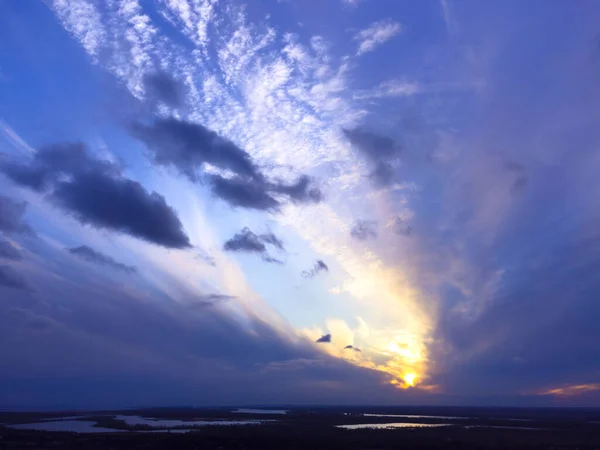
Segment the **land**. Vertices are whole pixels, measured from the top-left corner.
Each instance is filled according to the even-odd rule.
[[[333,449],[509,449],[600,449],[600,409],[556,409],[461,408],[320,407],[277,407],[288,410],[287,414],[243,414],[232,412],[237,408],[164,408],[116,411],[90,412],[81,411],[0,413],[0,449],[114,449],[261,449]],[[186,433],[179,433],[173,430],[189,429],[189,425],[172,427],[170,432],[147,432],[158,428],[145,425],[128,425],[117,417],[122,415],[169,420],[259,420],[264,422],[259,425],[202,426]],[[76,420],[95,422],[95,427],[115,429],[103,434],[38,431],[11,428],[11,425],[58,419],[69,416],[77,416]],[[341,429],[336,425],[379,424],[392,422],[419,424],[447,424],[441,427],[382,429]],[[377,417],[364,414],[423,416],[429,417]]]

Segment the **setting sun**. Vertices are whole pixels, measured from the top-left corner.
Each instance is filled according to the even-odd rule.
[[[405,382],[408,386],[414,386],[417,376],[415,373],[408,373],[404,375],[403,378]]]

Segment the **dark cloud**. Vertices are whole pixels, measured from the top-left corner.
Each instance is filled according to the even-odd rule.
[[[0,165],[0,170],[14,183],[34,190],[39,192],[47,190],[62,175],[69,176],[73,174],[91,170],[117,175],[119,171],[118,167],[109,162],[96,159],[90,155],[84,143],[71,143],[57,144],[43,147],[36,153],[29,164],[24,164],[9,162]]]
[[[0,165],[0,171],[13,182],[21,186],[27,187],[36,191],[42,191],[46,189],[49,181],[48,178],[49,173],[45,168],[37,167],[31,167],[26,165],[10,162],[6,162],[1,164]]]
[[[376,188],[381,188],[386,187],[392,184],[393,180],[395,174],[392,165],[386,162],[380,162],[376,164],[374,171],[370,172],[369,177],[371,181]]]
[[[388,186],[392,183],[394,176],[394,169],[391,163],[398,158],[402,150],[401,145],[392,138],[358,128],[353,129],[342,129],[343,133],[352,145],[355,148],[369,161],[375,166],[369,175],[375,187],[379,188]]]
[[[89,172],[75,175],[72,180],[58,183],[52,195],[54,201],[73,215],[80,223],[121,232],[164,247],[181,249],[192,247],[175,210],[169,206],[161,195],[155,192],[150,193],[143,188],[141,184],[123,177],[112,177],[99,172]]]
[[[405,222],[402,218],[398,217],[397,216],[394,222],[394,230],[395,234],[408,237],[412,235],[412,227]]]
[[[6,233],[30,233],[32,229],[21,221],[25,212],[26,206],[26,202],[17,202],[6,196],[0,194],[0,231]]]
[[[196,170],[202,170],[205,164],[209,164],[224,170],[228,170],[242,177],[258,180],[263,178],[247,152],[228,140],[202,125],[172,118],[159,118],[149,125],[137,123],[132,126],[133,135],[140,139],[152,153],[153,160],[156,164],[175,167],[179,172],[193,181],[197,180]]]
[[[157,119],[151,124],[136,123],[131,128],[132,134],[143,142],[149,150],[155,164],[173,167],[192,182],[200,181],[200,175],[204,175],[211,186],[213,194],[233,206],[262,210],[278,210],[283,199],[298,203],[318,203],[324,198],[318,187],[314,186],[310,177],[303,175],[295,182],[291,184],[269,181],[252,160],[251,156],[246,151],[202,125],[172,118]],[[226,176],[204,174],[207,163],[231,174]]]
[[[22,275],[17,272],[13,267],[5,265],[0,265],[0,288],[8,288],[20,290],[29,290],[31,289],[29,284]]]
[[[224,246],[224,250],[238,252],[249,252],[262,253],[266,251],[266,246],[260,238],[248,228],[246,227],[239,232],[235,234],[234,237],[225,242]]]
[[[212,190],[215,195],[235,207],[239,207],[262,210],[278,210],[281,203],[269,194],[264,183],[259,181],[244,179],[239,177],[225,178],[218,175],[215,175],[210,178],[212,182]]]
[[[357,220],[353,226],[351,230],[351,236],[356,239],[363,241],[373,238],[377,237],[377,221]]]
[[[330,343],[332,338],[331,334],[326,334],[324,335],[315,341],[317,343]]]
[[[143,79],[146,95],[153,101],[159,101],[176,108],[183,105],[185,100],[185,93],[182,85],[179,83],[167,73],[161,71],[159,72],[146,74]]]
[[[342,131],[351,144],[366,156],[377,162],[384,160],[389,160],[396,156],[401,150],[399,144],[392,139],[388,137],[357,128],[353,129],[343,129]]]
[[[311,186],[311,179],[306,175],[302,175],[296,182],[290,185],[281,182],[279,183],[271,183],[270,188],[275,192],[287,195],[292,201],[300,203],[319,203],[323,198],[323,194],[317,187]]]
[[[324,271],[328,272],[329,270],[328,266],[321,260],[317,260],[317,261],[313,267],[313,268],[309,270],[303,271],[301,275],[306,278],[311,278],[317,275],[321,272]]]
[[[355,347],[352,345],[346,345],[348,346],[344,347],[344,350],[352,350],[356,352],[361,352],[361,350],[359,348]]]
[[[275,246],[277,248],[282,251],[286,251],[285,250],[283,243],[277,236],[270,232],[271,233],[265,233],[260,235],[259,238],[262,242]]]
[[[7,259],[17,261],[22,259],[22,256],[18,249],[13,246],[10,242],[0,237],[0,259]]]
[[[85,145],[80,143],[49,146],[43,148],[38,151],[29,165],[4,165],[1,169],[15,182],[37,190],[51,189],[49,198],[68,212],[82,223],[128,234],[158,245],[171,248],[186,248],[192,246],[175,211],[166,204],[164,197],[155,192],[150,193],[139,183],[122,176],[119,167],[109,162],[100,160],[90,155]],[[1,214],[0,225],[6,226],[7,221],[21,216],[24,206],[13,207],[9,214]],[[41,174],[36,180],[44,180],[40,183],[31,183],[31,178],[21,176],[11,177],[14,173],[21,174],[27,172]],[[0,199],[0,212],[7,202]],[[17,172],[12,172],[16,167],[20,167]]]
[[[235,299],[237,297],[233,296],[220,294],[209,294],[197,297],[195,301],[190,304],[190,308],[194,309],[212,306],[227,301]]]
[[[270,256],[271,255],[265,254],[262,257],[262,258],[265,262],[272,263],[280,265],[282,265],[285,263],[281,260]]]
[[[130,274],[136,273],[137,269],[136,267],[124,264],[116,261],[111,257],[84,245],[79,247],[71,248],[67,249],[70,253],[86,261],[105,266]]]
[[[226,241],[223,248],[227,251],[256,253],[261,254],[262,258],[265,262],[283,264],[283,262],[270,256],[267,252],[266,245],[271,245],[284,252],[283,242],[272,233],[269,233],[258,235],[253,232],[247,227],[245,227],[232,238]]]

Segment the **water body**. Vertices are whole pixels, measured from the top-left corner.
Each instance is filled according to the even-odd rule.
[[[109,429],[111,428],[93,427],[97,423],[93,421],[59,420],[57,421],[47,421],[36,423],[12,425],[10,426],[11,428],[33,430],[46,431],[86,433],[100,433],[117,432],[122,430]]]
[[[406,423],[400,422],[398,423],[389,423],[367,424],[338,425],[336,426],[337,428],[352,429],[363,429],[367,428],[380,429],[403,428],[428,428],[449,426],[452,424],[439,424],[417,423]]]
[[[390,417],[397,418],[420,419],[429,419],[452,420],[460,420],[465,419],[469,420],[476,419],[478,418],[468,417],[446,416],[439,416],[417,415],[406,415],[384,414],[366,414],[366,413],[362,415],[365,417]]]
[[[498,426],[484,425],[472,425],[468,426],[464,426],[463,428],[467,429],[474,428],[484,428],[503,429],[522,430],[533,431],[546,430],[545,428],[523,427]]]
[[[288,410],[263,409],[250,409],[240,408],[231,412],[235,413],[256,414],[276,414],[280,415],[287,414]]]
[[[201,420],[189,421],[146,418],[139,416],[116,415],[116,419],[124,422],[130,426],[144,425],[145,426],[166,428],[183,427],[211,426],[234,425],[258,425],[264,422],[264,420],[247,420],[243,421],[229,420],[223,420],[207,421]]]

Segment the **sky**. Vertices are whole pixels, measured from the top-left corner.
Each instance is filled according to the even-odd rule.
[[[107,408],[167,405],[429,405],[600,406],[600,177],[600,4],[595,0],[256,0],[0,0],[0,408]]]

